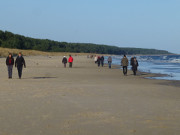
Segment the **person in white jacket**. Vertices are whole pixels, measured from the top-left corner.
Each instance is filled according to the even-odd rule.
[[[95,54],[94,61],[96,65],[97,62],[97,56]]]

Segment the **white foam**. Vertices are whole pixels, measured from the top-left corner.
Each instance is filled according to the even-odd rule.
[[[180,59],[173,59],[168,62],[172,63],[180,63]]]

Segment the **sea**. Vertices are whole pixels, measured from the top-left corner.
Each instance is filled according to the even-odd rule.
[[[151,77],[150,79],[170,80],[180,80],[180,55],[159,55],[155,56],[147,55],[145,56],[135,56],[137,59],[139,63],[139,65],[138,70],[142,72],[155,73],[159,74],[163,74],[165,76],[155,77]],[[112,64],[119,65],[121,64],[121,58],[122,60],[123,56],[112,56],[113,61]],[[127,56],[130,62],[131,57],[134,57],[132,56]],[[106,62],[107,64],[107,57],[105,57]],[[129,66],[129,70],[131,67],[132,66]]]

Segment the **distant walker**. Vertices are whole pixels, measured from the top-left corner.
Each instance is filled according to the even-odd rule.
[[[67,60],[66,56],[64,56],[62,60],[63,65],[64,63],[64,68],[66,68]]]
[[[69,59],[68,60],[69,64],[69,68],[72,68],[73,61],[73,57],[70,55],[69,54]]]
[[[132,68],[134,75],[136,75],[137,69],[139,65],[137,60],[135,56],[132,63]]]
[[[9,79],[12,79],[12,74],[14,62],[14,59],[11,53],[10,52],[6,60],[6,63],[8,71],[8,75]]]
[[[121,62],[121,64],[123,68],[123,74],[126,75],[127,75],[127,70],[128,64],[129,66],[128,60],[125,54]]]
[[[111,68],[112,61],[112,57],[110,55],[107,60],[108,62],[109,68]]]

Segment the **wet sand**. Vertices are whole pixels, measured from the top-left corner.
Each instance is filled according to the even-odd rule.
[[[86,56],[74,56],[75,61],[72,69],[68,68],[63,68],[61,61],[62,57],[52,56],[53,57],[37,56],[33,56],[29,57],[25,57],[27,68],[23,70],[23,78],[18,80],[17,71],[14,67],[13,72],[13,79],[9,80],[7,77],[7,69],[5,65],[5,58],[0,58],[0,135],[179,135],[180,131],[180,90],[179,81],[152,80],[142,78],[151,75],[144,73],[140,73],[136,76],[133,76],[131,71],[128,71],[128,76],[123,76],[122,72],[123,71],[114,66],[111,70],[107,66],[98,68],[91,59],[87,59]]]

